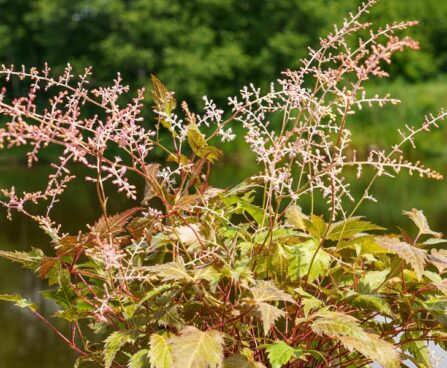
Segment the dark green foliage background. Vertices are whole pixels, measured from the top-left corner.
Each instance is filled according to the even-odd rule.
[[[93,65],[95,69],[95,82],[101,84],[110,81],[119,70],[133,87],[147,85],[149,73],[156,73],[182,99],[198,101],[204,93],[221,101],[248,82],[259,84],[272,80],[285,68],[295,68],[298,64],[298,59],[306,54],[308,46],[317,46],[319,36],[326,34],[335,22],[340,24],[342,18],[359,4],[357,0],[118,0],[0,0],[0,62],[6,64],[42,65],[46,61],[55,69],[61,69],[68,61],[77,68]],[[421,81],[447,71],[447,2],[432,0],[385,0],[375,6],[368,18],[377,25],[396,20],[418,19],[421,25],[410,32],[422,45],[421,52],[401,55],[393,66],[393,74],[412,82]]]

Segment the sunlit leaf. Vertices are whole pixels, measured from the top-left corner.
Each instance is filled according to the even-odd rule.
[[[223,339],[220,333],[217,331],[210,330],[203,332],[192,326],[188,326],[180,331],[180,335],[172,337],[169,342],[172,347],[172,353],[173,361],[172,368],[216,368],[221,366],[223,361]]]
[[[350,238],[358,234],[366,231],[375,230],[385,230],[381,227],[366,221],[364,221],[357,217],[353,217],[343,221],[337,222],[333,224],[327,234],[326,239],[338,241]]]
[[[366,272],[362,279],[360,281],[358,287],[360,293],[370,293],[376,291],[379,287],[383,285],[391,269],[386,269],[382,271],[370,271]]]
[[[264,281],[265,282],[258,282],[256,286],[251,288],[250,291],[252,292],[254,300],[257,302],[285,301],[291,303],[295,303],[295,302],[291,295],[277,288],[272,282],[268,282]]]
[[[161,278],[164,282],[175,281],[179,281],[181,280],[191,282],[194,280],[192,276],[190,276],[186,269],[184,264],[180,262],[169,262],[162,264],[156,265],[149,267],[151,273],[158,278]]]
[[[382,339],[378,336],[367,332],[361,327],[357,319],[344,313],[336,312],[321,311],[316,313],[316,318],[313,322],[311,327],[314,332],[320,335],[325,335],[338,340],[350,351],[356,350],[366,357],[380,364],[386,368],[400,368],[400,355],[398,350],[390,343]]]
[[[283,341],[278,341],[266,346],[266,350],[270,364],[271,364],[272,368],[281,368],[291,360],[295,353],[295,349],[293,348]]]
[[[152,334],[150,340],[150,349],[149,353],[151,368],[172,368],[172,350],[170,345],[168,341],[168,336],[165,334]]]
[[[42,250],[36,248],[32,248],[31,252],[9,251],[0,251],[0,256],[10,261],[15,262],[21,264],[25,268],[35,271],[40,267],[41,263],[45,256]]]
[[[123,232],[127,223],[135,213],[142,209],[137,207],[136,208],[132,208],[121,213],[116,214],[112,216],[108,216],[107,219],[103,216],[99,219],[97,223],[91,227],[91,232],[99,237],[106,237],[112,235],[116,236]]]
[[[308,276],[308,280],[312,282],[324,273],[326,273],[331,262],[331,258],[328,253],[317,244],[313,239],[312,239],[305,242],[293,245],[288,247],[289,257],[288,275],[292,281],[296,280],[303,277]]]
[[[318,239],[322,239],[326,233],[327,229],[327,225],[324,220],[322,216],[311,215],[310,219],[303,219],[304,224],[306,225],[306,229],[310,232],[309,233]]]
[[[428,259],[439,271],[441,274],[447,267],[447,250],[445,249],[433,249],[432,248],[431,253],[428,257]]]
[[[306,227],[304,222],[307,218],[307,216],[302,213],[302,210],[300,206],[296,205],[290,205],[287,209],[285,213],[286,223],[293,226],[298,229],[303,231]]]
[[[285,312],[282,310],[270,304],[262,302],[258,302],[256,305],[256,310],[259,312],[263,325],[264,334],[267,336],[273,324],[280,318],[285,316]]]
[[[154,101],[154,110],[162,112],[168,116],[171,114],[176,107],[176,101],[173,92],[169,91],[166,87],[155,75],[151,75],[152,89],[152,97]],[[172,126],[164,116],[160,116],[159,120],[164,127],[168,129]]]
[[[129,361],[128,368],[149,368],[149,350],[147,349],[143,349],[132,355]]]
[[[421,278],[424,271],[427,257],[425,250],[421,249],[399,240],[398,238],[392,237],[376,237],[378,244],[384,248],[389,250],[395,253],[412,267],[419,279]]]
[[[442,237],[442,233],[432,231],[429,226],[426,218],[423,212],[424,211],[418,210],[413,208],[411,211],[403,211],[403,214],[410,218],[415,224],[418,228],[421,234],[432,235],[436,237]]]

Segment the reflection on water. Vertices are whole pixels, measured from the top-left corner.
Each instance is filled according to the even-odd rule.
[[[60,368],[71,367],[76,356],[56,336],[30,313],[0,302],[0,324],[1,332],[0,355],[0,367],[41,368]],[[397,226],[411,228],[410,222],[401,215],[402,209],[418,208],[424,210],[434,230],[447,233],[447,187],[445,182],[436,182],[402,176],[397,179],[386,178],[379,180],[372,193],[380,200],[380,205],[368,203],[358,212],[373,221],[392,230],[397,230]],[[84,224],[93,222],[99,217],[94,186],[80,182],[70,188],[63,198],[63,202],[55,206],[54,215],[57,221],[63,224],[63,231],[75,233],[86,228]],[[0,215],[0,249],[17,250],[28,250],[32,245],[49,250],[48,240],[36,226],[25,218],[15,215],[13,222],[6,221],[4,210]],[[54,305],[46,304],[37,291],[43,287],[37,277],[29,271],[24,271],[16,265],[0,259],[0,293],[21,293],[41,305],[42,314],[49,316],[54,313]],[[16,185],[20,189],[35,189],[44,187],[49,170],[45,167],[36,167],[31,171],[15,166],[11,167],[3,166],[0,170],[0,188]],[[253,167],[237,165],[233,162],[217,169],[211,181],[212,185],[223,187],[236,183],[253,173]],[[111,203],[110,213],[118,211],[130,205],[125,198],[121,197]],[[361,193],[366,184],[363,179],[353,182],[353,192]],[[446,168],[440,159],[432,165],[444,174]],[[68,332],[64,323],[59,323],[63,332]],[[58,323],[57,318],[52,318],[52,322]]]

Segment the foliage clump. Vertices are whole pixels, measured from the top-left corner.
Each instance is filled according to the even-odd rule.
[[[47,255],[37,248],[30,252],[0,251],[0,255],[38,273],[52,287],[41,294],[61,307],[57,315],[71,325],[72,336],[66,337],[38,312],[38,306],[20,296],[3,294],[0,298],[29,309],[80,355],[76,366],[93,361],[107,368],[128,366],[132,368],[281,367],[360,367],[376,362],[386,368],[400,367],[408,359],[423,367],[432,366],[427,343],[432,340],[446,348],[447,253],[438,246],[443,243],[442,235],[432,230],[421,210],[404,211],[417,227],[417,235],[384,233],[385,229],[355,215],[363,200],[373,199],[370,190],[376,179],[383,175],[393,176],[404,170],[429,178],[442,179],[439,173],[401,157],[403,144],[414,144],[416,134],[434,128],[447,113],[427,117],[420,127],[407,126],[399,132],[403,141],[389,149],[371,149],[367,157],[358,157],[350,148],[349,117],[365,106],[398,102],[390,97],[368,96],[363,84],[373,77],[387,77],[383,64],[391,62],[393,53],[419,47],[414,40],[396,35],[415,22],[396,23],[377,29],[359,19],[375,1],[368,1],[322,41],[320,50],[312,50],[300,69],[287,72],[265,93],[253,86],[244,87],[239,97],[229,98],[230,113],[226,113],[204,96],[205,110],[202,114],[193,113],[185,102],[181,103],[182,118],[173,92],[152,76],[155,123],[147,129],[141,115],[145,91],[139,91],[131,103],[122,103],[120,98],[129,91],[118,76],[111,87],[89,89],[90,68],[76,80],[69,65],[60,77],[53,77],[48,66],[42,71],[3,67],[0,73],[7,79],[17,77],[30,80],[29,94],[9,101],[6,90],[1,93],[0,113],[9,120],[0,130],[0,146],[32,146],[27,156],[30,167],[36,162],[40,151],[52,144],[64,149],[44,191],[18,193],[14,188],[4,189],[1,204],[11,211],[16,210],[34,219],[51,238],[55,254]],[[75,179],[70,164],[87,166],[94,174],[85,178],[96,186],[102,217],[76,235],[64,233],[50,215],[69,182]],[[236,138],[230,123],[238,123],[245,129],[244,137],[259,162],[259,172],[233,188],[213,188],[208,181],[212,166],[223,154],[214,141],[224,142]],[[106,189],[107,181],[138,204],[124,212],[110,215],[107,204],[113,199]],[[359,199],[351,194],[345,172],[355,166],[358,176],[370,174],[372,178]],[[45,110],[35,105],[36,95],[43,90],[54,94]],[[319,216],[314,210],[314,201],[327,202],[327,211]],[[85,104],[92,104],[100,111],[92,117],[82,113]],[[299,204],[308,196],[312,204],[308,214],[304,214]],[[150,157],[157,152],[164,152],[166,163],[154,162]],[[47,202],[47,212],[38,214],[34,203]]]

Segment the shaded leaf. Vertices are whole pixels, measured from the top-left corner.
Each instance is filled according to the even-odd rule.
[[[147,349],[143,349],[132,355],[129,361],[128,368],[149,368],[149,350]]]
[[[379,295],[362,294],[358,295],[354,298],[354,305],[367,309],[377,311],[385,315],[392,316],[393,314],[391,309],[388,303]]]
[[[429,350],[425,342],[417,339],[422,337],[419,332],[409,332],[403,335],[404,338],[408,333],[408,338],[416,340],[407,342],[403,345],[406,350],[412,355],[419,368],[432,368],[431,360],[430,359]]]
[[[162,189],[160,184],[158,175],[160,164],[156,163],[152,163],[145,166],[145,184],[144,195],[143,199],[141,203],[144,205],[148,205],[150,200],[155,197],[162,195]]]
[[[112,365],[116,355],[121,349],[125,344],[135,341],[135,334],[133,331],[121,330],[120,331],[116,331],[111,334],[107,337],[105,341],[103,355],[104,353],[104,362],[105,368],[110,368]]]
[[[254,361],[253,357],[248,357],[245,355],[238,353],[224,359],[223,364],[223,368],[265,368],[265,367],[262,363]]]

